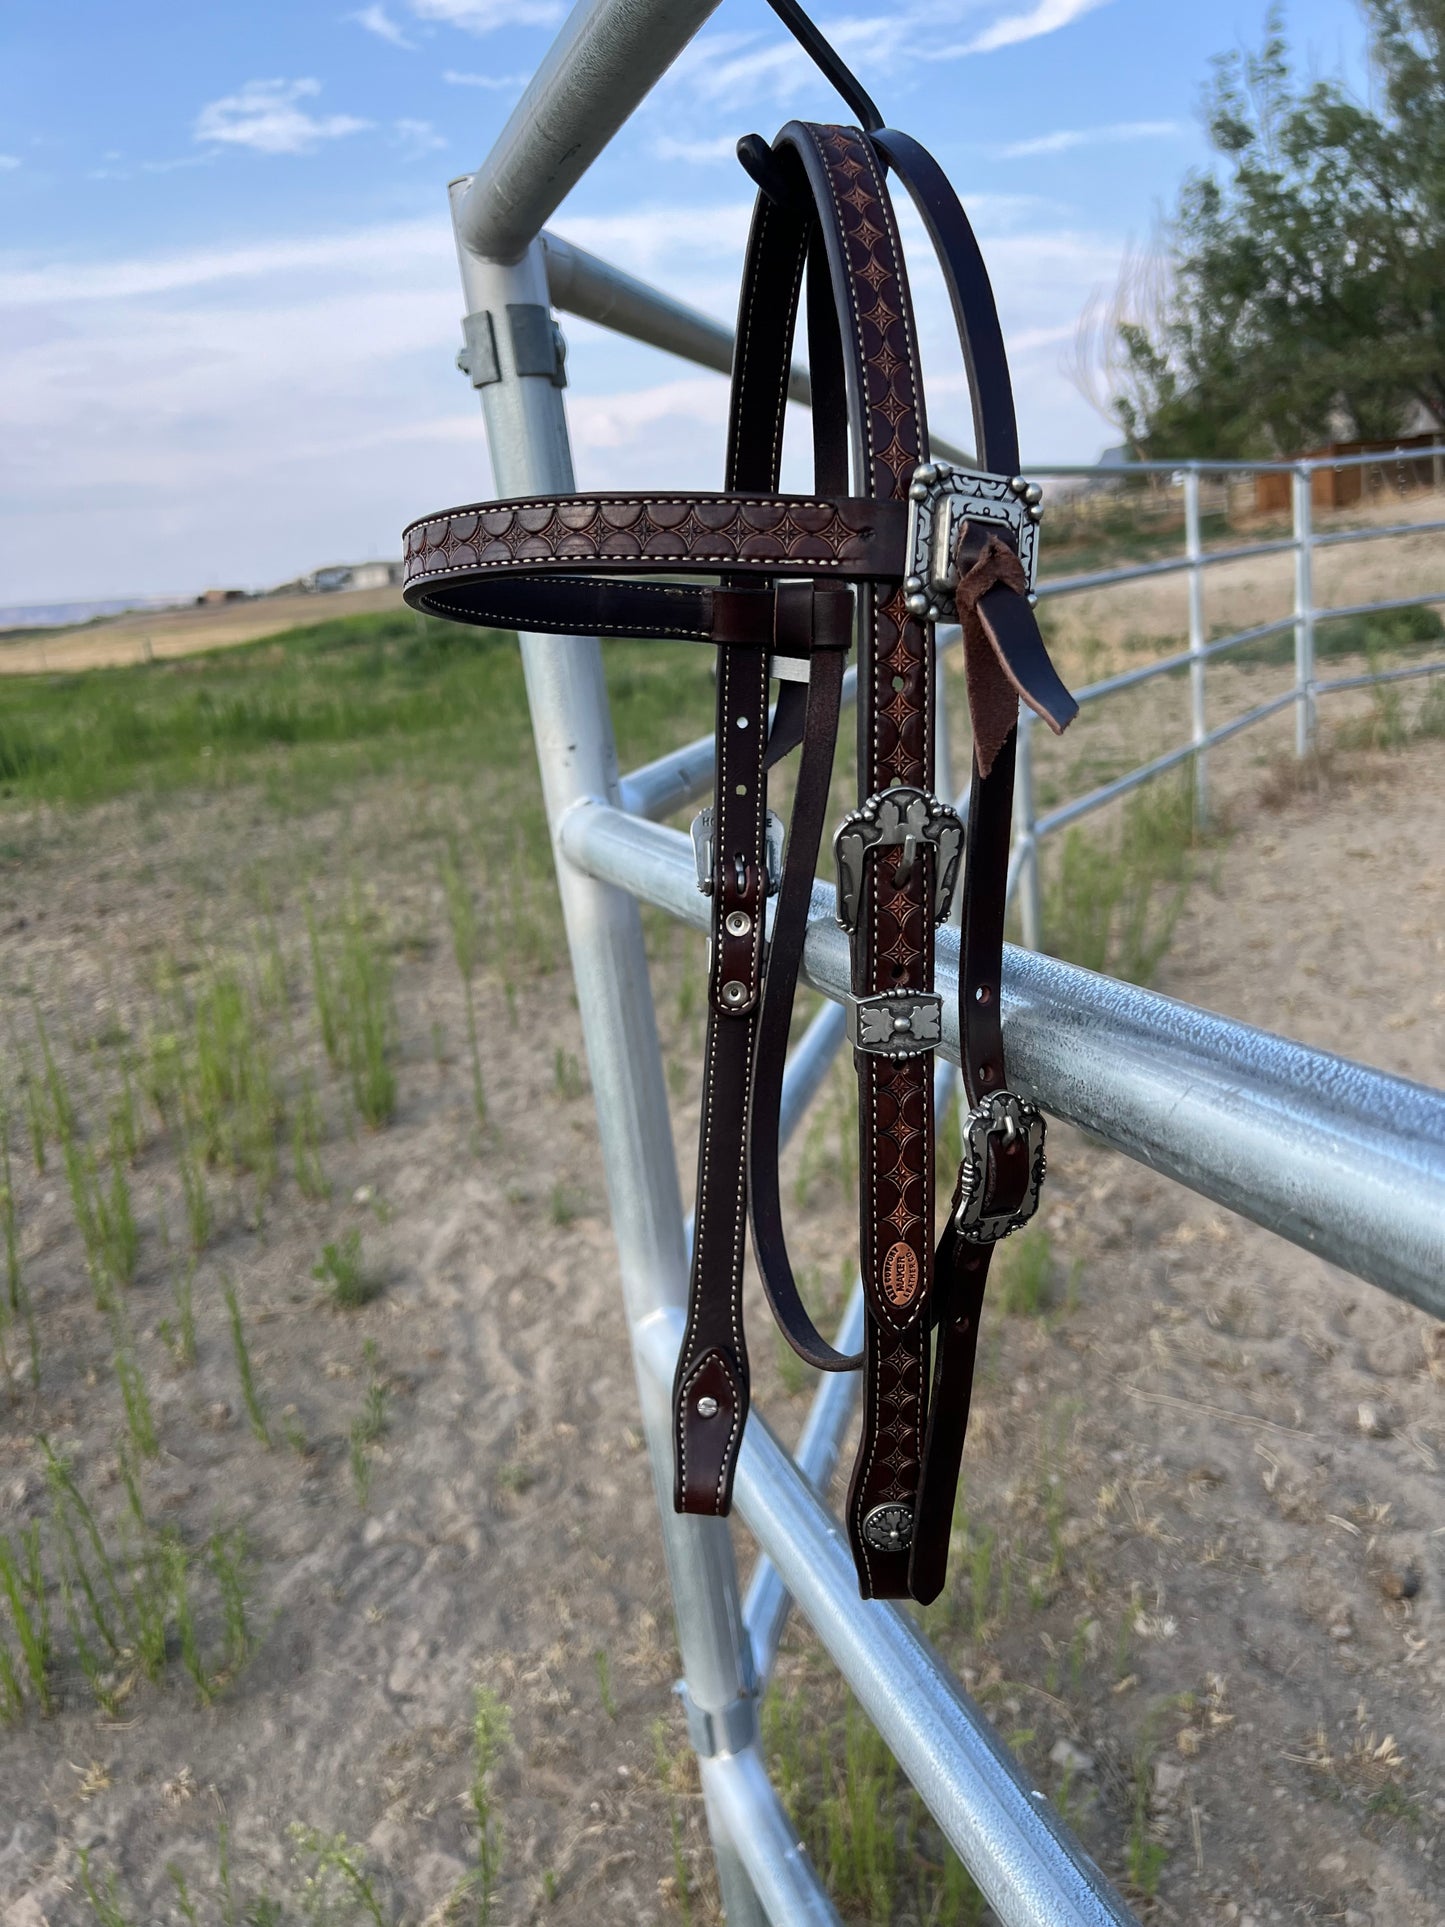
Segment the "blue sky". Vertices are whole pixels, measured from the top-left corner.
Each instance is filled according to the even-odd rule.
[[[404,520],[491,491],[477,400],[453,367],[461,305],[446,214],[445,181],[480,162],[566,11],[556,0],[253,1],[245,8],[162,0],[7,0],[0,46],[0,604],[268,584],[330,560],[397,554]],[[1080,309],[1148,237],[1186,169],[1205,156],[1197,109],[1211,54],[1260,39],[1265,0],[817,0],[814,17],[847,49],[889,119],[932,146],[972,210],[992,266],[1016,371],[1025,458],[1088,461],[1116,437],[1064,372]],[[731,150],[738,134],[841,112],[761,0],[723,0],[708,28],[552,221],[559,232],[730,322],[750,195]],[[568,320],[571,427],[581,485],[719,486],[725,381]],[[1352,0],[1294,0],[1288,30],[1318,70],[1358,69],[1362,31]],[[935,427],[966,439],[968,412],[937,289],[916,272]]]

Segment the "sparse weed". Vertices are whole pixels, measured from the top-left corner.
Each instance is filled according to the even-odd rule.
[[[565,1100],[577,1099],[586,1093],[586,1082],[578,1059],[575,1054],[566,1051],[559,1045],[554,1052],[554,1081],[557,1092]]]
[[[610,1660],[605,1650],[600,1649],[593,1655],[599,1691],[599,1696],[604,1712],[609,1720],[616,1720],[619,1710],[612,1690],[610,1674]]]
[[[479,949],[479,930],[474,896],[464,874],[458,841],[453,832],[448,838],[441,860],[441,876],[454,954],[463,987],[473,1088],[473,1105],[479,1127],[486,1124],[487,1109],[479,1046],[473,980]]]
[[[1044,922],[1048,949],[1064,959],[1144,985],[1151,981],[1171,941],[1191,876],[1195,829],[1191,785],[1164,783],[1133,799],[1123,810],[1120,829],[1112,836],[1076,828],[1069,830],[1046,894]]]
[[[373,1368],[362,1410],[352,1422],[349,1432],[349,1462],[358,1504],[363,1511],[367,1508],[374,1471],[374,1460],[367,1449],[383,1436],[389,1425],[385,1384]],[[367,1347],[374,1367],[375,1363],[374,1349]]]
[[[1154,1834],[1151,1824],[1152,1769],[1157,1744],[1151,1732],[1147,1732],[1133,1755],[1130,1785],[1130,1822],[1126,1842],[1126,1864],[1130,1886],[1140,1894],[1150,1899],[1157,1893],[1159,1881],[1168,1859],[1168,1849]]]
[[[390,963],[383,949],[371,940],[358,896],[354,898],[344,928],[339,966],[335,982],[342,1049],[357,1115],[373,1130],[384,1126],[394,1113],[397,1095],[396,1078],[392,1064],[395,1024]]]
[[[561,1181],[552,1186],[549,1201],[549,1215],[551,1223],[558,1228],[564,1228],[573,1222],[581,1206],[581,1201],[574,1189]]]
[[[303,1075],[300,1097],[294,1108],[292,1122],[292,1141],[294,1172],[298,1187],[309,1200],[320,1201],[330,1197],[331,1188],[320,1159],[320,1147],[323,1135],[323,1120],[314,1082],[309,1072]]]
[[[1036,1225],[1019,1236],[1008,1240],[999,1249],[995,1262],[999,1272],[998,1299],[1004,1311],[1015,1316],[1041,1316],[1052,1302],[1052,1247],[1047,1231]]]
[[[34,1521],[23,1530],[18,1551],[7,1535],[0,1534],[0,1590],[8,1604],[11,1621],[33,1692],[45,1713],[53,1712],[55,1703],[50,1676],[55,1662],[47,1594],[41,1566],[40,1529]],[[10,1701],[15,1681],[6,1679],[5,1698]]]
[[[338,1240],[326,1242],[312,1272],[313,1277],[325,1285],[332,1302],[343,1309],[356,1309],[370,1302],[379,1295],[380,1283],[363,1262],[360,1231],[353,1227]]]
[[[309,899],[306,906],[306,918],[312,974],[313,997],[325,1052],[333,1068],[342,1068],[341,1029],[338,994],[321,938],[314,904]]]
[[[155,1458],[160,1450],[151,1402],[132,1339],[117,1304],[112,1313],[114,1344],[112,1361],[126,1419],[127,1432],[133,1448],[142,1458]]]
[[[476,1863],[453,1898],[460,1900],[469,1895],[474,1903],[474,1927],[490,1927],[503,1857],[503,1830],[496,1811],[492,1783],[493,1773],[512,1736],[507,1708],[494,1692],[480,1684],[474,1690],[472,1725],[472,1767],[466,1798]]]
[[[253,1434],[262,1445],[270,1449],[272,1440],[264,1408],[255,1383],[253,1368],[234,1282],[229,1277],[224,1281],[223,1290],[241,1390]]]
[[[377,1927],[389,1927],[373,1881],[362,1865],[360,1849],[343,1834],[331,1835],[296,1822],[288,1830],[297,1864],[305,1871],[298,1899],[303,1919],[322,1927],[337,1918],[339,1905],[359,1910]]]
[[[3,1237],[5,1261],[5,1291],[0,1303],[0,1351],[7,1380],[11,1377],[10,1359],[4,1336],[6,1328],[18,1318],[25,1323],[29,1348],[32,1385],[39,1389],[39,1346],[37,1326],[21,1263],[18,1207],[14,1188],[9,1139],[9,1113],[0,1106],[0,1233]]]

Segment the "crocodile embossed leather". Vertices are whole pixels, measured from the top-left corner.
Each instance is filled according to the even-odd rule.
[[[1039,492],[1021,478],[1008,367],[988,277],[966,216],[936,163],[909,137],[887,129],[791,122],[770,147],[748,135],[739,156],[760,186],[742,279],[724,492],[691,494],[600,493],[466,505],[418,519],[405,532],[405,599],[450,620],[557,633],[674,637],[718,648],[714,806],[694,825],[699,887],[710,900],[707,1022],[689,1311],[674,1382],[675,1503],[679,1511],[726,1516],[750,1403],[741,1281],[748,1233],[768,1299],[789,1344],[818,1370],[862,1369],[864,1411],[844,1516],[864,1596],[931,1600],[942,1587],[991,1250],[1035,1209],[1045,1168],[1042,1114],[1006,1084],[999,987],[1019,700],[1060,731],[1076,711],[1043,649],[1030,599]],[[852,948],[848,1033],[859,1083],[859,1257],[867,1311],[863,1352],[844,1356],[819,1333],[802,1301],[789,1259],[777,1172],[782,1077],[838,741],[844,666],[853,648],[858,666],[857,804],[837,830],[838,914]],[[982,473],[931,464],[918,343],[889,174],[910,194],[938,257],[959,323]],[[970,1115],[945,1227],[936,1237],[932,1071],[945,1026],[934,984],[934,936],[959,886],[964,909],[956,1023]],[[975,752],[966,828],[934,787],[935,622],[945,604],[961,622]],[[799,314],[805,316],[812,384],[814,489],[805,495],[778,490],[788,379]],[[780,874],[768,773],[796,749],[799,761]],[[788,666],[770,717],[774,669]]]

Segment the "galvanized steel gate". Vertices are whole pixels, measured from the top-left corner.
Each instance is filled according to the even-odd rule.
[[[706,919],[687,838],[656,822],[709,787],[711,743],[691,745],[628,777],[618,771],[599,644],[523,635],[521,651],[599,1122],[609,1199],[683,1663],[682,1695],[697,1756],[724,1904],[731,1923],[827,1923],[838,1918],[769,1780],[760,1751],[757,1709],[791,1602],[803,1612],[1000,1919],[1011,1927],[1100,1927],[1134,1918],[903,1612],[858,1598],[850,1553],[822,1500],[852,1408],[850,1379],[824,1380],[793,1459],[754,1412],[740,1458],[734,1505],[763,1553],[744,1600],[726,1523],[672,1513],[670,1391],[687,1290],[687,1241],[637,899],[702,928]],[[1131,1156],[1440,1317],[1445,1317],[1445,1096],[1025,951],[1009,951],[1003,985],[1010,1065],[1017,1089]],[[550,311],[554,304],[720,371],[731,366],[731,332],[540,230],[560,201],[717,6],[720,0],[580,0],[481,170],[450,188],[467,316],[462,364],[481,395],[498,493],[566,492],[574,483]],[[784,1135],[796,1125],[840,1044],[849,959],[820,884],[805,953],[806,979],[831,999],[794,1052],[784,1089]],[[1307,741],[1315,693],[1307,554],[1297,522],[1297,687],[1290,691]],[[1036,926],[1037,838],[1054,824],[1034,819],[1025,781],[1015,875],[1026,874],[1025,924]],[[1197,693],[1192,755],[1209,746],[1202,708],[1203,620],[1191,619],[1191,669]],[[936,964],[946,1014],[957,978],[957,933],[942,932]],[[1196,477],[1186,488],[1193,582],[1200,581]],[[856,1346],[863,1313],[856,1290],[839,1343]],[[946,1015],[944,1057],[958,1060],[956,1019]],[[949,1102],[955,1073],[942,1064],[935,1101]],[[796,370],[789,392],[806,401],[807,375]]]

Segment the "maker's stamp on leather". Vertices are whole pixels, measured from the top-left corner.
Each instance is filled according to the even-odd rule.
[[[919,1267],[916,1254],[906,1243],[899,1241],[891,1246],[885,1256],[882,1274],[882,1286],[885,1296],[894,1307],[902,1309],[911,1303],[917,1291],[919,1278]]]

